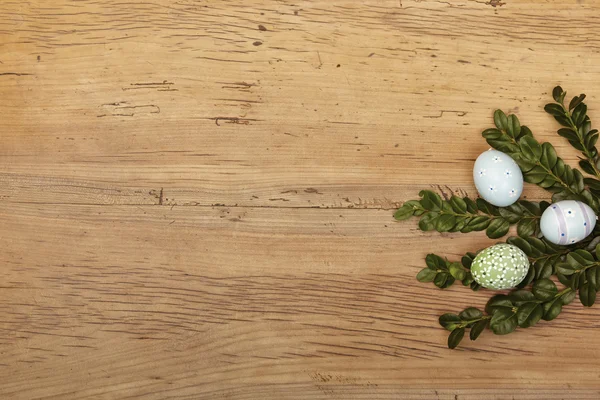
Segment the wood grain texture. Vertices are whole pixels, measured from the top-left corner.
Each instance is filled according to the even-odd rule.
[[[558,319],[505,337],[488,334],[451,352],[436,317],[471,305],[482,306],[490,294],[453,287],[443,292],[413,279],[431,250],[453,259],[493,243],[480,232],[468,235],[420,233],[414,221],[398,224],[391,217],[393,209],[425,187],[443,193],[476,194],[471,178],[472,162],[487,146],[479,133],[491,124],[491,111],[497,107],[517,114],[542,141],[551,140],[562,157],[575,164],[577,153],[555,134],[556,124],[542,110],[555,83],[575,94],[587,92],[592,121],[600,120],[600,30],[595,19],[600,7],[594,1],[431,1],[427,0],[177,1],[6,0],[0,3],[0,395],[7,399],[549,399],[596,399],[600,397],[600,309],[571,304]],[[544,191],[528,186],[524,194],[531,199],[548,198]]]

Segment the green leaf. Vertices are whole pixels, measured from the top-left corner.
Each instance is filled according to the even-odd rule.
[[[580,160],[579,163],[579,165],[583,171],[589,174],[594,175],[595,175],[595,171],[593,166],[591,162],[588,160]]]
[[[445,201],[442,201],[442,210],[441,214],[448,213],[454,215],[455,213],[452,207],[449,202]]]
[[[494,334],[499,335],[503,335],[508,334],[514,331],[518,324],[518,319],[516,313],[509,309],[498,309],[493,315],[490,322],[490,327]]]
[[[476,231],[480,231],[487,228],[490,223],[490,218],[486,216],[479,216],[474,218],[473,218],[461,232],[465,233],[467,232]]]
[[[508,135],[514,138],[518,137],[519,136],[521,132],[521,128],[520,123],[518,119],[515,115],[509,115],[507,119],[507,128],[506,130]]]
[[[527,237],[535,234],[535,233],[538,228],[538,221],[534,219],[522,219],[517,225],[517,234],[521,237]]]
[[[491,128],[487,129],[482,132],[482,136],[487,139],[496,140],[501,138],[503,134],[500,130],[494,128]]]
[[[527,136],[533,136],[532,132],[527,126],[523,125],[521,127],[521,133],[520,137]]]
[[[434,285],[441,289],[447,287],[446,283],[450,275],[446,272],[441,272],[436,275],[436,276],[433,281]]]
[[[599,267],[593,267],[585,270],[586,278],[587,282],[594,288],[594,290],[598,287],[597,276],[597,271]]]
[[[533,216],[540,216],[542,212],[541,209],[540,204],[535,203],[525,200],[521,200],[517,203],[525,210],[525,214],[526,213]]]
[[[583,103],[579,103],[574,109],[572,113],[572,119],[576,126],[579,127],[582,125],[585,119],[587,112],[587,106]]]
[[[476,201],[477,206],[479,210],[486,214],[496,216],[500,216],[498,208],[492,205],[486,201],[479,197]]]
[[[448,338],[448,346],[451,350],[452,349],[456,348],[463,338],[465,332],[465,328],[460,328],[453,330],[450,334]]]
[[[408,201],[403,204],[394,214],[394,218],[397,220],[405,220],[413,216],[416,209],[420,209],[421,207],[419,202],[417,201]]]
[[[579,193],[583,191],[585,189],[584,180],[583,176],[579,170],[574,169],[572,170],[573,172],[574,180],[572,185],[570,185],[574,192]]]
[[[465,203],[467,207],[467,211],[470,213],[474,214],[478,212],[478,208],[476,202],[471,199],[467,197],[464,197],[463,200]]]
[[[435,229],[439,232],[447,232],[453,228],[456,223],[456,218],[454,215],[446,214],[441,214],[435,221]]]
[[[446,260],[435,254],[431,253],[427,255],[425,260],[428,267],[429,268],[436,271],[447,271],[447,265]]]
[[[573,143],[579,143],[579,138],[576,132],[575,132],[570,128],[562,128],[557,131],[558,134]]]
[[[456,196],[452,196],[449,201],[449,203],[452,207],[455,212],[458,213],[463,214],[467,212],[467,205],[465,201],[461,198]]]
[[[494,123],[499,130],[505,130],[507,129],[508,121],[507,117],[503,111],[498,109],[494,113]]]
[[[534,302],[530,302],[524,304],[518,308],[517,314],[518,324],[520,327],[527,328],[534,325],[542,318],[543,314],[543,307],[539,304]]]
[[[563,176],[565,172],[567,167],[562,159],[558,159],[553,171],[557,176]]]
[[[422,190],[419,194],[422,198],[419,203],[427,210],[438,211],[442,208],[442,202],[441,198],[438,194],[428,190]]]
[[[567,262],[574,267],[578,269],[584,266],[592,265],[595,261],[594,257],[588,252],[582,249],[578,249],[571,252],[567,255]]]
[[[580,288],[585,282],[585,275],[580,273],[577,273],[572,276],[570,283],[571,283],[571,289],[576,290]]]
[[[549,259],[541,260],[537,261],[534,265],[535,277],[537,280],[551,277],[554,273],[553,262],[554,264],[555,260],[551,258],[547,258]]]
[[[522,237],[510,237],[507,241],[508,243],[513,245],[521,249],[527,256],[531,256],[532,254],[532,246]]]
[[[561,298],[557,298],[553,300],[545,303],[543,303],[544,314],[542,318],[547,321],[550,321],[554,319],[559,315],[562,310],[563,304]]]
[[[562,177],[565,182],[569,185],[572,185],[575,179],[573,171],[571,167],[569,166],[565,166],[565,168],[564,173]]]
[[[591,307],[595,303],[596,297],[596,288],[588,282],[586,282],[579,287],[579,297],[582,304],[587,307]]]
[[[560,86],[556,86],[553,90],[552,95],[555,101],[559,103],[562,103],[566,93]]]
[[[472,257],[472,254],[468,253],[462,257],[461,260],[462,265],[466,268],[470,269],[472,264],[473,258],[474,260],[474,254]]]
[[[454,218],[456,219],[456,221],[454,226],[448,231],[451,232],[458,232],[465,228],[468,223],[469,221],[470,223],[470,218],[462,217],[458,216]]]
[[[535,161],[531,161],[527,159],[520,153],[513,153],[512,155],[514,160],[518,165],[524,174],[525,174],[532,170],[536,165]],[[520,151],[519,147],[515,145],[516,148],[511,151]]]
[[[600,244],[597,244],[595,248],[595,251],[596,257],[599,261],[600,259]]]
[[[508,296],[514,305],[519,306],[524,303],[535,301],[536,301],[536,299],[533,293],[527,290],[517,290],[512,292],[508,295]]]
[[[424,215],[420,219],[418,224],[419,228],[423,231],[430,231],[435,229],[435,219],[437,218],[439,214],[434,212],[429,212]]]
[[[438,273],[434,270],[429,268],[423,268],[417,275],[417,280],[420,282],[432,282],[435,278],[437,274]]]
[[[511,206],[499,208],[499,212],[501,216],[511,224],[516,223],[523,217],[523,211],[520,206],[519,206],[515,204]]]
[[[561,262],[557,264],[556,269],[557,267],[557,272],[565,276],[569,276],[574,274],[576,272],[576,268],[566,262]]]
[[[470,286],[471,283],[474,282],[474,279],[470,273],[467,273],[466,277],[462,280],[462,284],[465,286]]]
[[[542,147],[542,155],[540,159],[541,163],[551,169],[557,164],[558,157],[554,148],[549,142],[546,142],[541,145]]]
[[[530,237],[526,238],[527,242],[534,248],[541,253],[545,253],[546,249],[546,244],[541,239],[534,237]]]
[[[591,149],[594,148],[598,140],[599,136],[598,130],[594,129],[593,131],[590,131],[586,137],[586,146]]]
[[[556,121],[560,123],[562,126],[569,127],[571,126],[571,124],[567,117],[564,115],[555,115],[554,117]]]
[[[561,296],[561,298],[563,305],[567,305],[569,304],[574,300],[576,296],[576,292],[572,291],[570,291]]]
[[[467,272],[463,266],[459,263],[451,263],[449,266],[449,271],[452,276],[456,279],[459,280],[463,280],[467,276]]]
[[[451,276],[448,274],[447,273],[447,278],[445,282],[442,286],[439,286],[440,289],[445,289],[451,286],[455,283],[455,279]],[[435,278],[434,280],[434,285],[435,283]]]
[[[564,275],[559,272],[558,271],[556,275],[559,281],[559,282],[565,286],[570,287],[571,285],[570,278]]]
[[[529,269],[525,277],[517,286],[518,288],[522,288],[526,287],[530,284],[532,283],[535,278],[535,272],[534,268],[529,268]]]
[[[582,102],[586,97],[586,95],[585,94],[581,94],[578,96],[573,97],[573,98],[569,104],[569,110],[571,110],[573,109]]]
[[[493,314],[499,310],[504,309],[511,309],[515,307],[507,295],[498,294],[500,295],[496,295],[489,299],[488,303],[486,305],[485,310],[487,314]]]
[[[547,175],[546,178],[537,184],[539,186],[546,189],[550,188],[556,184],[558,182],[556,178],[551,175]]]
[[[478,309],[474,307],[469,307],[462,311],[459,315],[460,319],[464,321],[468,321],[478,319],[482,317],[483,313]]]
[[[446,313],[439,317],[439,324],[446,329],[450,331],[454,330],[457,326],[461,324],[462,322],[458,315],[450,313]]]
[[[489,238],[494,239],[499,238],[504,236],[508,233],[510,226],[509,222],[501,218],[497,218],[490,223],[486,231],[486,234]]]
[[[554,297],[558,292],[556,285],[549,279],[542,279],[537,281],[533,284],[532,291],[536,298],[543,300],[548,300]]]
[[[539,143],[534,138],[529,136],[524,136],[526,137],[521,138],[519,142],[519,147],[520,145],[521,150],[526,157],[531,160],[540,160],[542,153],[542,149]]]
[[[489,139],[486,140],[489,145],[495,149],[506,153],[514,153],[518,151],[519,149],[518,145],[514,144],[507,139],[502,138],[502,139],[495,140]]]
[[[556,117],[557,116],[564,116],[565,113],[561,105],[551,103],[544,105],[544,110],[548,113]]]
[[[548,174],[544,168],[538,166],[534,168],[530,171],[525,174],[524,175],[524,180],[529,183],[538,184],[545,180],[547,178]]]
[[[485,329],[488,323],[488,320],[481,320],[476,323],[471,327],[470,334],[470,340],[476,340]]]

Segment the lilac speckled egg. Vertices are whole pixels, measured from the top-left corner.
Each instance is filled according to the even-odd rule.
[[[505,153],[495,150],[490,149],[479,156],[475,163],[473,173],[474,182],[481,197],[488,202],[496,206],[503,207],[509,206],[517,201],[523,190],[523,176],[519,167],[513,159]]]
[[[555,244],[562,245],[567,245],[576,243],[584,239],[591,233],[595,226],[597,217],[592,209],[586,204],[582,202],[573,200],[565,200],[554,203],[547,208],[542,215],[540,222],[540,228],[543,235],[547,240]]]

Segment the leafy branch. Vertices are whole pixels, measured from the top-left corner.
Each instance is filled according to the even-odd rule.
[[[580,160],[579,165],[586,172],[600,179],[599,159],[597,150],[595,146],[599,135],[597,129],[591,129],[591,122],[587,114],[587,105],[582,101],[586,98],[585,94],[573,97],[568,106],[565,106],[564,101],[566,93],[559,85],[553,89],[553,97],[556,103],[549,103],[544,108],[546,112],[550,114],[564,127],[558,130],[559,135],[566,138],[573,147],[582,152],[585,158]]]
[[[394,214],[394,218],[398,220],[404,220],[414,216],[420,217],[419,228],[424,231],[435,230],[439,232],[460,232],[465,233],[473,231],[481,231],[485,230],[488,237],[494,239],[505,236],[508,232],[511,224],[517,224],[518,235],[526,236],[539,234],[539,220],[544,210],[550,204],[544,201],[538,204],[522,200],[508,207],[496,207],[480,198],[475,201],[467,197],[461,198],[453,195],[449,200],[444,200],[435,192],[424,190],[419,193],[421,200],[413,200],[405,202]]]
[[[521,169],[526,182],[535,184],[553,193],[552,202],[569,199],[583,201],[590,205],[598,213],[598,202],[586,188],[583,176],[579,170],[571,168],[557,155],[553,146],[547,142],[541,144],[533,137],[530,129],[525,126],[521,126],[518,118],[514,115],[507,115],[499,109],[494,112],[494,121],[496,128],[485,129],[482,134],[490,146],[509,155],[514,159]],[[598,188],[600,191],[600,181],[598,181]]]
[[[428,254],[426,257],[426,263],[427,267],[422,269],[417,275],[417,280],[421,282],[433,282],[435,286],[441,289],[447,288],[454,284],[456,280],[461,281],[464,286],[468,286],[473,290],[478,290],[481,286],[474,280],[470,270],[471,263],[475,256],[473,253],[467,253],[467,255],[463,256],[461,262],[451,262],[435,254]]]
[[[542,239],[532,236],[524,236],[522,237],[508,237],[507,243],[517,246],[529,257],[530,267],[527,275],[517,287],[522,288],[526,287],[538,280],[557,276],[557,265],[564,260],[569,253],[577,249],[584,247],[589,244],[590,238],[569,247],[559,246]],[[417,275],[417,280],[421,282],[433,282],[438,288],[443,289],[450,287],[457,281],[461,281],[464,286],[468,286],[475,291],[480,289],[481,285],[474,281],[470,268],[477,253],[468,252],[462,257],[460,262],[453,262],[434,254],[428,254],[426,258],[426,266]]]
[[[504,335],[514,332],[518,327],[525,328],[533,326],[542,319],[550,321],[556,318],[562,310],[563,305],[567,305],[575,299],[575,291],[570,286],[559,292],[555,283],[549,279],[542,279],[535,282],[531,290],[520,289],[512,292],[507,295],[500,294],[492,297],[485,306],[485,314],[476,308],[470,307],[464,310],[459,314],[444,314],[439,319],[439,324],[451,332],[448,338],[448,347],[452,349],[456,347],[463,338],[466,329],[470,329],[470,340],[476,340],[487,326],[495,335]]]
[[[525,328],[535,325],[541,319],[549,321],[557,317],[562,311],[563,305],[568,305],[576,298],[578,293],[580,302],[586,307],[590,307],[595,303],[600,286],[600,245],[596,245],[594,254],[586,250],[581,249],[573,250],[566,255],[566,260],[557,264],[556,268],[559,281],[566,287],[559,291],[555,283],[547,278],[536,280],[533,284],[531,290],[519,289],[512,292],[507,295],[496,295],[489,300],[486,306],[486,316],[479,311],[478,321],[489,321],[489,327],[494,334],[501,335],[512,333],[517,327]],[[464,330],[470,328],[472,333],[475,326],[473,320],[461,317],[462,313],[457,316],[453,314],[444,314],[439,321],[442,326],[451,331],[448,341],[448,346],[452,348],[456,347],[464,335]],[[481,332],[477,331],[471,335],[471,339],[475,340]],[[462,329],[462,332],[453,332],[457,329]],[[463,311],[474,310],[470,307]],[[469,311],[469,317],[475,314]]]

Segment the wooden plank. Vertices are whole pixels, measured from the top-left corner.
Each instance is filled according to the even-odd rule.
[[[592,103],[599,95],[586,81],[599,69],[593,47],[597,40],[592,19],[594,4],[570,8],[570,19],[558,36],[548,22],[560,19],[563,8],[545,4],[543,15],[528,2],[493,7],[475,2],[462,2],[450,7],[440,2],[326,2],[269,6],[256,2],[200,7],[192,1],[174,4],[135,2],[125,11],[121,2],[109,2],[103,7],[64,2],[45,7],[19,8],[18,3],[5,3],[0,25],[5,43],[0,88],[2,120],[1,183],[8,186],[5,201],[99,204],[153,204],[162,190],[162,201],[175,204],[318,207],[361,207],[392,208],[432,184],[473,193],[470,173],[475,156],[487,148],[479,133],[491,124],[491,112],[498,107],[515,112],[544,140],[552,139],[565,159],[576,162],[576,152],[553,133],[557,125],[542,109],[554,84],[559,83],[576,92],[586,90]],[[529,23],[501,31],[507,36],[499,40],[499,29],[518,19]],[[34,196],[29,186],[46,188],[40,196]],[[533,191],[532,197],[544,197],[542,191]],[[335,16],[335,24],[325,23]]]
[[[311,396],[315,398],[355,396],[431,398],[433,389],[445,389],[439,398],[453,394],[473,398],[491,387],[505,390],[494,393],[500,398],[510,390],[521,389],[525,399],[532,386],[544,388],[550,399],[564,394],[593,396],[599,357],[593,343],[600,311],[573,304],[556,320],[503,338],[489,334],[453,352],[445,347],[446,334],[438,325],[436,316],[472,305],[482,306],[490,294],[456,286],[442,293],[431,285],[418,284],[414,277],[435,234],[421,233],[411,224],[389,224],[389,213],[376,210],[256,209],[235,210],[223,208],[179,208],[140,206],[2,205],[3,231],[11,233],[0,256],[4,274],[0,299],[2,320],[0,395],[27,398],[104,398],[134,396],[146,398],[211,398],[222,395],[243,398]],[[450,234],[436,242],[436,251],[451,256],[489,241],[481,235]],[[573,379],[579,384],[569,392]]]
[[[600,73],[598,3],[577,0],[439,1],[382,0],[244,1],[26,1],[0,1],[0,387],[0,398],[93,399],[266,399],[598,399],[598,310],[572,303],[558,319],[502,338],[488,333],[452,352],[445,347],[446,334],[437,324],[439,314],[485,304],[490,294],[455,286],[443,292],[414,280],[428,251],[455,258],[493,243],[480,232],[468,235],[421,233],[414,222],[394,223],[391,210],[423,189],[475,196],[470,174],[474,158],[488,147],[480,137],[496,107],[515,113],[543,141],[552,140],[562,157],[574,165],[578,153],[555,134],[556,124],[542,109],[554,84],[562,84],[571,94],[588,93],[591,120],[597,121],[600,91],[594,86]],[[524,194],[531,199],[547,198],[547,193],[529,186]]]

